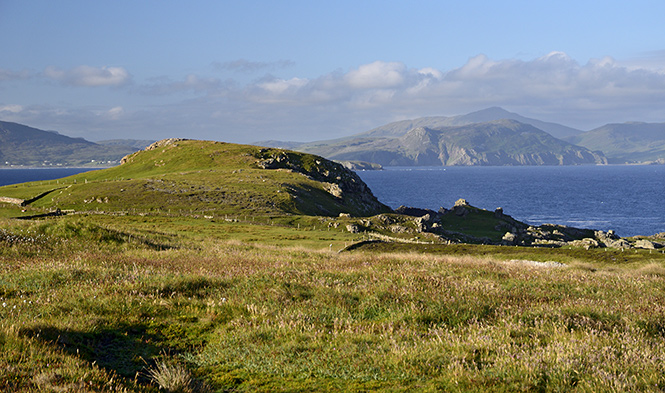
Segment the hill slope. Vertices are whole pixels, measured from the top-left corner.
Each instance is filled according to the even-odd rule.
[[[573,143],[590,149],[603,151],[611,163],[621,164],[626,163],[635,163],[654,162],[665,163],[665,123],[652,123],[633,122],[618,124],[609,124],[568,139]]]
[[[122,144],[99,145],[81,138],[73,138],[50,131],[45,131],[16,123],[0,121],[0,165],[43,166],[55,165],[68,166],[80,166],[89,165],[94,162],[96,163],[117,164],[122,157],[137,150],[135,147]]]
[[[557,139],[533,126],[505,119],[461,126],[432,128],[419,126],[410,130],[399,138],[367,136],[349,140],[342,140],[329,144],[300,146],[300,149],[336,160],[356,160],[374,162],[384,165],[528,165],[558,165],[603,164],[607,161],[602,155]]]
[[[340,165],[316,156],[278,149],[204,141],[171,139],[157,142],[144,150],[125,157],[120,166],[81,174],[50,182],[37,182],[0,188],[0,196],[34,200],[32,206],[77,210],[117,212],[135,210],[147,212],[158,211],[188,212],[195,214],[278,214],[337,215],[347,213],[360,216],[377,214],[390,211],[388,207],[378,202],[364,182],[353,172]]]

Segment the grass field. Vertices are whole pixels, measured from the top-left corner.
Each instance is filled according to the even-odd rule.
[[[337,253],[361,235],[332,230],[315,217],[289,218],[294,223],[212,220],[163,216],[96,216],[91,214],[34,221],[0,220],[0,391],[107,391],[111,392],[204,391],[240,392],[375,391],[609,391],[662,391],[665,383],[665,255],[659,252],[476,246],[411,245],[368,243],[348,252]]]

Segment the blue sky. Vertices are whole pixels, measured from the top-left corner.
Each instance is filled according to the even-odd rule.
[[[495,105],[523,115],[587,130],[609,123],[631,121],[665,122],[665,1],[464,1],[187,1],[30,1],[0,0],[0,118],[91,140],[120,138],[151,139],[183,137],[245,143],[270,139],[305,141],[336,138],[357,133],[393,121],[424,116],[461,114]]]

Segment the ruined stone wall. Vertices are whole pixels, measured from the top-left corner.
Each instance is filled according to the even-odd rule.
[[[6,197],[0,197],[0,203],[8,203],[13,204],[20,205],[24,203],[24,200],[22,199]]]

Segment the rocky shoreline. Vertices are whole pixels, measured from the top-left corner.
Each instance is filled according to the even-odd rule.
[[[442,241],[487,244],[511,246],[550,247],[582,247],[586,249],[597,248],[632,249],[658,249],[665,248],[665,233],[661,233],[650,236],[642,236],[627,238],[619,237],[613,230],[605,231],[590,229],[584,229],[554,224],[546,224],[535,226],[518,221],[505,214],[502,209],[498,208],[493,212],[471,206],[465,199],[459,199],[451,209],[442,208],[438,211],[402,206],[396,209],[396,213],[411,217],[412,225],[401,225],[388,227],[393,233],[421,233],[437,237]],[[493,229],[504,233],[500,240],[494,240],[489,237],[476,236],[446,230],[442,224],[447,215],[454,215],[462,219],[478,216],[487,220],[491,214],[496,224]]]

